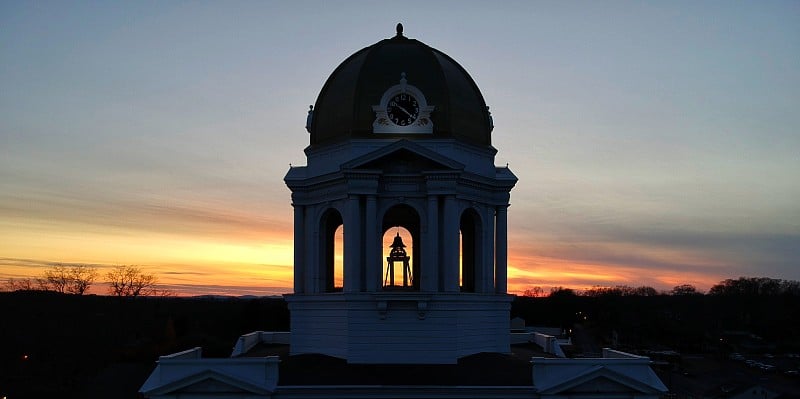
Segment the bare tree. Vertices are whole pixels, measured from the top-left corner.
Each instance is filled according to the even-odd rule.
[[[83,295],[93,283],[97,275],[97,268],[86,265],[67,265],[57,264],[45,270],[41,277],[17,279],[9,279],[6,283],[6,287],[9,291],[32,290],[50,291]]]
[[[538,297],[543,296],[544,291],[543,291],[542,287],[538,286],[533,286],[535,287],[529,288],[524,290],[523,295],[523,296],[528,297]]]
[[[156,288],[157,279],[155,275],[143,272],[139,267],[127,265],[123,265],[115,267],[107,273],[110,294],[117,296],[124,296],[133,297],[153,295],[159,294]]]
[[[80,295],[83,295],[93,283],[98,274],[97,269],[94,267],[83,265],[77,265],[69,268],[68,271],[70,280],[66,290],[69,293]]]
[[[36,279],[41,289],[63,293],[67,293],[83,295],[93,283],[97,275],[97,268],[86,265],[73,265],[69,266],[57,264],[44,271],[44,277]]]
[[[575,290],[569,288],[565,288],[561,286],[556,287],[551,287],[548,297],[553,298],[564,298],[573,297],[577,295]]]
[[[15,291],[28,291],[39,290],[41,289],[40,285],[36,279],[28,278],[19,279],[9,278],[6,282],[5,286],[5,290],[10,292]]]
[[[60,264],[57,264],[44,271],[44,275],[42,279],[40,279],[40,284],[44,286],[47,290],[61,293],[65,293],[69,284],[70,274],[67,267]]]
[[[675,296],[688,295],[698,295],[703,294],[698,291],[694,285],[688,284],[683,284],[673,287],[669,294]]]

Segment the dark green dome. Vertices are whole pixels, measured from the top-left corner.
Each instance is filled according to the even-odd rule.
[[[394,38],[382,40],[351,55],[335,69],[324,85],[314,106],[312,122],[309,127],[312,147],[349,139],[400,137],[416,140],[453,138],[481,146],[491,146],[491,120],[484,99],[472,78],[458,63],[445,54],[415,39],[408,39],[402,35],[402,27],[398,25],[398,34]],[[428,104],[435,107],[430,116],[433,126],[432,134],[407,135],[399,134],[373,134],[373,123],[377,117],[372,107],[379,104],[382,96],[390,87],[397,85],[404,72],[408,85],[416,86],[424,95]]]

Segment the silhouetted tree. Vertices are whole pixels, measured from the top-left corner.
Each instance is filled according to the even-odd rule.
[[[654,288],[649,286],[639,286],[641,287],[637,287],[632,290],[632,295],[637,296],[654,296],[658,295],[658,291]]]
[[[594,297],[643,296],[654,296],[658,295],[658,291],[654,288],[648,286],[632,287],[624,285],[620,285],[613,287],[609,287],[595,286],[583,292],[583,296]]]
[[[752,295],[773,296],[791,292],[799,287],[797,281],[788,281],[763,277],[740,277],[737,279],[727,279],[711,287],[708,294],[715,295]]]
[[[122,296],[133,297],[155,295],[158,293],[156,286],[157,280],[155,275],[143,272],[139,267],[126,265],[122,265],[115,267],[106,274],[108,281],[110,294],[117,296]]]
[[[543,290],[540,286],[536,286],[531,288],[527,289],[523,292],[523,296],[528,297],[539,297],[543,295]]]
[[[598,297],[606,295],[611,295],[611,287],[594,286],[590,288],[583,291],[583,296],[592,297]]]
[[[97,276],[97,269],[94,267],[83,265],[76,265],[68,268],[67,273],[68,273],[69,281],[67,285],[66,292],[79,295],[83,295],[93,283]]]
[[[53,291],[61,293],[65,293],[69,284],[70,274],[66,267],[62,265],[56,265],[45,271],[43,280],[47,290]]]
[[[669,294],[676,296],[685,295],[698,295],[702,293],[696,290],[696,286],[689,284],[684,284],[673,287]]]
[[[60,293],[67,293],[79,295],[83,295],[93,283],[97,275],[97,271],[95,267],[84,265],[68,265],[57,264],[45,270],[42,276],[37,278],[9,279],[6,283],[6,289],[10,291],[29,291],[33,290],[52,291]]]
[[[30,278],[18,279],[10,278],[5,282],[4,289],[7,291],[26,291],[41,290],[43,289],[39,283],[36,279]]]
[[[781,285],[782,294],[794,296],[800,296],[800,281],[790,280],[784,280]]]
[[[552,287],[550,291],[549,296],[550,298],[569,297],[575,297],[576,295],[575,291],[569,288],[565,288],[560,286],[556,287]]]

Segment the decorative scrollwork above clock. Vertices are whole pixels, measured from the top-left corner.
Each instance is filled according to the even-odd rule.
[[[383,95],[379,104],[372,107],[376,115],[373,127],[373,133],[394,133],[429,134],[433,132],[433,123],[429,115],[436,107],[428,105],[424,95],[417,87],[407,84],[405,71],[401,75],[400,83],[389,88]]]

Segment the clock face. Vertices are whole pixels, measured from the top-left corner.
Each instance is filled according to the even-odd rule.
[[[406,93],[402,93],[394,96],[390,99],[387,105],[386,111],[389,118],[393,123],[399,126],[407,126],[413,123],[419,116],[419,105],[417,99],[411,95]]]

